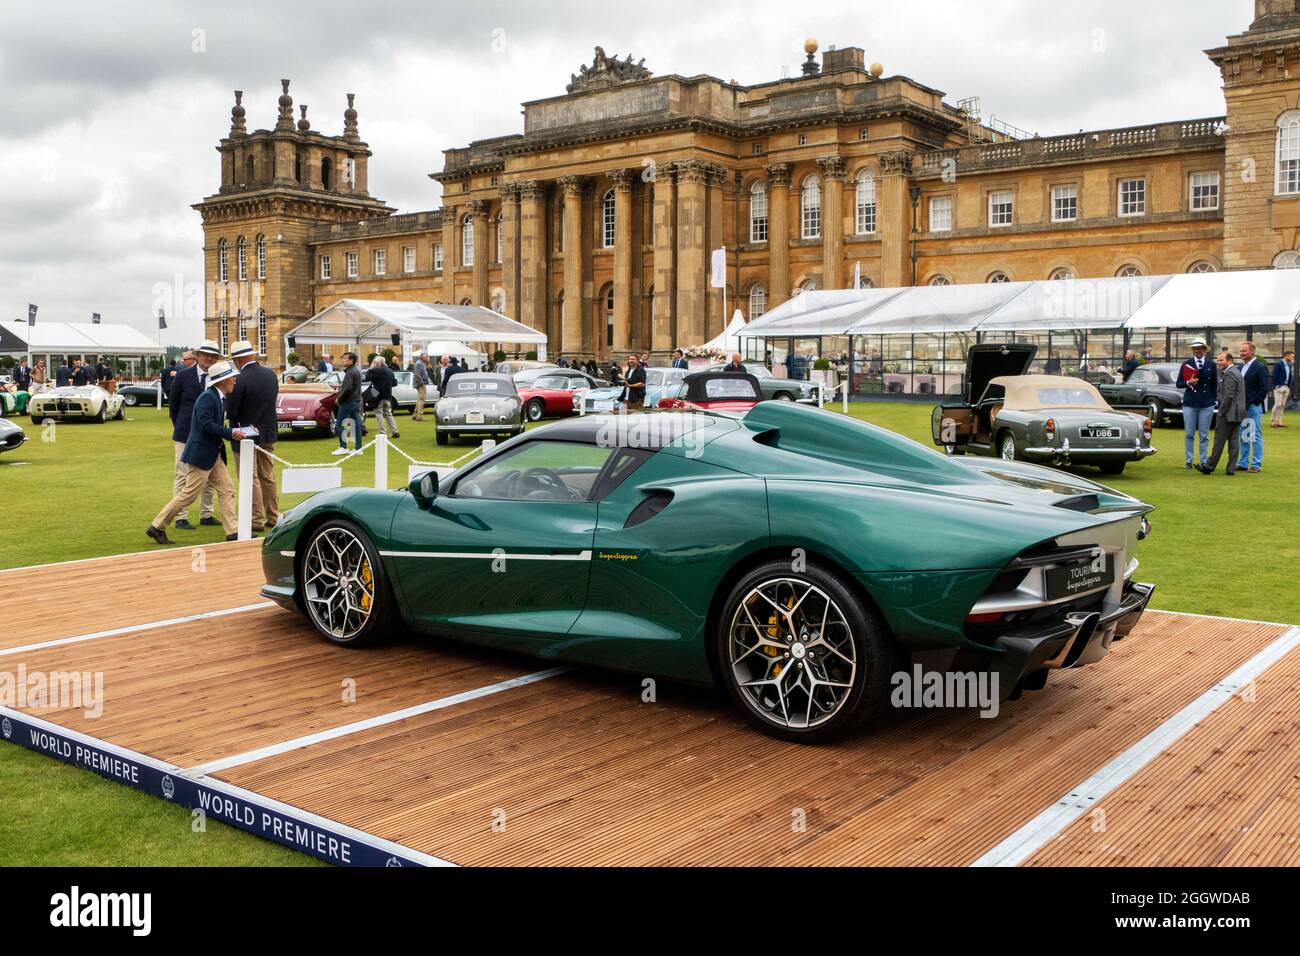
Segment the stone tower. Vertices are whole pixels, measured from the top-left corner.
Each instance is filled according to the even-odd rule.
[[[329,135],[313,130],[304,104],[296,121],[288,79],[283,79],[274,128],[248,131],[242,91],[235,91],[229,134],[216,146],[221,158],[220,190],[193,206],[202,216],[204,234],[205,306],[205,337],[219,341],[224,351],[241,336],[265,351],[265,363],[278,366],[285,363],[284,335],[313,314],[311,232],[317,225],[391,216],[392,208],[369,195],[367,181],[368,146],[359,136],[353,94],[348,94],[341,135]]]
[[[1275,264],[1290,265],[1297,258],[1286,254],[1300,248],[1300,11],[1297,0],[1255,0],[1255,19],[1245,33],[1229,37],[1227,45],[1206,52],[1222,73],[1227,112],[1224,196],[1224,265],[1226,269],[1267,268]]]

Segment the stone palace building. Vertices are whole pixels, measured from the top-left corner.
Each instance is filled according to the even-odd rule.
[[[208,335],[224,344],[250,337],[274,365],[284,363],[284,334],[341,297],[485,305],[549,334],[548,354],[603,358],[632,349],[656,353],[703,343],[725,328],[723,290],[710,287],[710,250],[726,246],[726,314],[738,307],[751,319],[806,289],[963,283],[1297,266],[1300,256],[1300,17],[1296,0],[1257,0],[1250,28],[1206,53],[1223,74],[1226,114],[1039,138],[983,120],[974,101],[951,104],[940,91],[868,63],[856,46],[818,52],[811,40],[799,74],[749,86],[705,76],[654,75],[642,63],[597,51],[558,95],[524,103],[523,131],[444,150],[443,168],[429,175],[443,186],[441,208],[402,215],[368,192],[368,147],[349,94],[340,136],[313,130],[305,105],[297,119],[286,79],[274,128],[249,131],[240,92],[236,92],[229,134],[220,141],[221,188],[195,205],[203,221]]]

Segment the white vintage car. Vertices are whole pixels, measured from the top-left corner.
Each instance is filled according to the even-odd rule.
[[[110,419],[119,420],[124,417],[124,399],[122,395],[112,394],[97,386],[68,386],[49,390],[34,396],[29,401],[27,410],[33,422],[39,424],[48,419],[84,419],[100,422]]]

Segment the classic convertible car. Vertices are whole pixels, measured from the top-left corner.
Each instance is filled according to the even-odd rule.
[[[11,385],[0,385],[0,415],[7,416],[17,416],[25,413],[31,395],[25,390],[20,390]]]
[[[1098,389],[1103,397],[1113,408],[1141,410],[1159,428],[1167,419],[1177,417],[1180,421],[1184,393],[1177,383],[1180,366],[1177,362],[1144,365],[1134,370],[1127,381],[1120,383],[1100,383]]]
[[[1071,376],[1026,374],[1037,346],[1021,344],[980,344],[969,348],[963,402],[935,406],[932,415],[932,438],[950,454],[978,453],[998,456],[1005,460],[1028,460],[1060,466],[1097,465],[1105,475],[1120,475],[1129,461],[1140,461],[1156,452],[1150,443],[1153,422],[1138,415],[1112,410],[1092,383]]]
[[[811,382],[787,378],[777,378],[762,362],[742,362],[747,373],[753,375],[758,381],[761,393],[765,399],[787,401],[795,401],[814,404],[818,398],[816,388]],[[720,363],[708,367],[702,371],[720,371],[726,366]]]
[[[314,429],[325,432],[331,431],[334,427],[333,418],[337,404],[337,389],[327,384],[300,384],[286,383],[280,385],[276,401],[277,429],[281,431],[296,431]]]
[[[709,371],[688,374],[671,397],[660,398],[657,407],[661,409],[693,409],[742,414],[764,399],[758,379],[750,374]]]
[[[155,382],[147,384],[133,384],[120,386],[116,389],[116,393],[122,396],[126,406],[131,407],[142,406],[157,407],[159,398],[159,383]],[[161,397],[162,406],[166,407],[168,403],[168,394],[164,391]]]
[[[460,373],[448,380],[446,393],[439,401],[435,410],[435,439],[438,444],[446,444],[451,436],[484,435],[500,439],[523,433],[525,426],[521,402],[513,379],[509,376],[490,373]]]
[[[27,437],[21,427],[12,422],[0,419],[0,452],[12,451],[17,449],[26,441]]]
[[[28,403],[27,410],[33,422],[38,424],[48,419],[83,419],[101,423],[108,419],[121,420],[124,416],[124,396],[110,393],[97,386],[65,386],[44,391],[32,397]]]
[[[536,377],[527,382],[521,382],[522,375],[514,376],[520,399],[523,404],[526,419],[532,423],[547,417],[564,417],[578,412],[578,397],[593,389],[607,384],[579,371],[559,368],[551,372]]]
[[[1154,586],[1135,582],[1137,542],[1148,532],[1148,505],[1089,481],[1024,463],[947,458],[882,428],[789,403],[762,402],[742,417],[690,412],[572,418],[527,432],[442,481],[434,471],[417,476],[405,491],[346,488],[322,492],[287,511],[263,542],[264,596],[305,615],[320,635],[341,646],[366,646],[403,629],[561,660],[721,686],[751,723],[785,739],[812,742],[842,733],[887,708],[892,676],[915,654],[928,668],[995,673],[1003,698],[1043,686],[1051,670],[1093,664],[1136,625]]]

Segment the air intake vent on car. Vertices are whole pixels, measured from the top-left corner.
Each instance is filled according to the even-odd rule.
[[[630,528],[645,522],[649,520],[662,511],[672,502],[673,495],[670,491],[655,490],[648,493],[646,498],[630,513],[623,528]]]
[[[1055,503],[1055,507],[1082,512],[1090,512],[1098,508],[1100,504],[1098,496],[1094,494],[1071,497]]]

